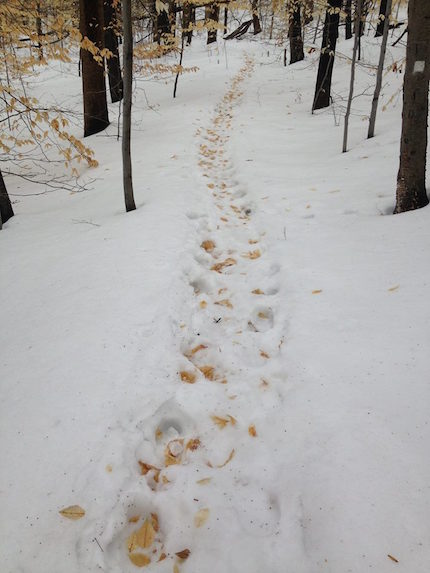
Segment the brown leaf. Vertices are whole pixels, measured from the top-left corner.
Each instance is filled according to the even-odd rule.
[[[60,514],[64,517],[71,520],[77,520],[82,518],[85,514],[85,510],[81,507],[78,505],[71,505],[73,506],[66,507],[59,511]]]
[[[222,468],[226,466],[233,458],[235,454],[235,450],[233,449],[232,449],[227,459],[221,464],[216,466],[218,468]]]
[[[166,553],[162,552],[164,553],[161,553],[160,558],[159,556],[158,562],[164,561],[163,560],[167,557]]]
[[[130,522],[128,523],[137,523],[139,521],[140,517],[139,515],[135,515],[131,517],[130,517],[128,521]]]
[[[159,428],[157,428],[155,432],[155,436],[157,440],[161,439],[163,435],[163,433],[161,429]]]
[[[394,286],[388,289],[389,292],[393,292],[399,289],[400,285],[395,285],[397,286]]]
[[[248,429],[248,432],[251,437],[256,437],[257,435],[257,434],[256,430],[255,425],[250,425]]]
[[[322,289],[316,289],[312,291],[312,294],[320,294],[322,291]]]
[[[184,549],[180,551],[175,553],[176,556],[183,560],[187,559],[189,556],[191,552],[189,549]]]
[[[215,244],[213,241],[209,240],[206,240],[201,243],[201,248],[202,248],[207,252],[211,253],[214,249],[215,248]]]
[[[158,477],[161,470],[158,468],[150,464],[148,464],[139,460],[138,463],[140,467],[141,471],[141,475],[146,475],[149,471],[153,470],[158,479]],[[156,480],[154,476],[155,481],[159,481],[158,480],[157,478]]]
[[[260,351],[260,356],[264,358],[269,359],[270,357],[265,351],[261,350]]]
[[[224,306],[230,309],[233,309],[233,306],[229,299],[223,299],[218,301],[217,301],[213,304],[217,305]]]
[[[252,260],[259,258],[261,255],[261,253],[259,249],[257,249],[253,251],[249,251],[248,253],[244,253],[243,252],[242,257],[251,259]]]
[[[200,351],[209,348],[206,345],[202,344],[199,345],[195,347],[191,350],[191,355],[193,355]]]
[[[138,546],[137,541],[137,537],[136,532],[133,532],[128,538],[126,542],[128,551],[130,553],[134,551]]]
[[[387,556],[388,558],[396,563],[399,563],[398,559],[397,559],[393,556],[389,554]]]
[[[235,418],[228,414],[226,418],[221,417],[214,415],[210,417],[216,425],[221,429],[224,429],[229,422],[233,427],[236,423],[236,422]]]
[[[180,375],[182,381],[190,384],[194,384],[196,380],[196,376],[193,372],[187,371],[182,371],[181,370]]]
[[[248,242],[250,244],[255,244],[259,242],[258,240],[249,239]]]
[[[258,316],[260,319],[267,320],[269,318],[267,314],[263,312],[258,312]]]
[[[200,485],[205,485],[211,482],[212,478],[208,477],[207,478],[203,478],[197,481],[196,483]]]
[[[234,265],[238,263],[237,262],[236,260],[230,257],[228,257],[228,258],[221,262],[214,264],[211,268],[211,270],[221,273],[222,271],[225,267],[229,267]]]
[[[152,526],[155,532],[158,532],[159,530],[159,524],[158,515],[155,513],[151,513],[151,520]]]
[[[129,554],[129,558],[132,563],[136,566],[139,567],[143,567],[147,565],[151,562],[151,559],[146,555],[142,553],[131,553],[133,554]]]
[[[201,443],[199,439],[198,438],[194,438],[189,440],[186,445],[186,449],[189,450],[194,451],[200,447]]]
[[[259,295],[264,295],[265,293],[260,289],[254,289],[252,292],[252,294]]]
[[[207,380],[213,381],[215,376],[215,371],[214,367],[209,365],[204,365],[206,366],[201,366],[197,368],[202,372],[202,373]]]
[[[207,307],[207,301],[203,300],[202,301],[201,300],[199,304],[200,308],[202,308],[203,309]]]
[[[151,521],[146,519],[142,526],[136,533],[136,542],[139,547],[145,548],[149,548],[152,544],[155,538],[155,531]]]
[[[194,519],[194,523],[196,527],[200,527],[204,525],[208,518],[210,513],[208,508],[205,508],[200,510],[195,514]]]

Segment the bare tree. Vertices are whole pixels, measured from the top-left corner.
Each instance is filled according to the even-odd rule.
[[[219,13],[220,9],[218,4],[215,1],[210,4],[206,5],[205,10],[205,21],[208,26],[207,39],[207,44],[213,43],[217,41],[217,26],[219,19]]]
[[[293,0],[287,5],[287,9],[289,16],[289,26],[290,54],[290,65],[304,59],[303,40],[302,36],[301,13],[301,2],[298,0]]]
[[[131,118],[132,96],[133,69],[133,38],[131,8],[131,0],[122,0],[123,38],[124,38],[123,49],[124,83],[123,106],[122,152],[123,166],[123,181],[124,195],[126,210],[128,212],[136,209],[134,198],[132,176],[131,147]]]
[[[345,0],[344,8],[345,16],[345,39],[347,40],[352,38],[352,0]]]
[[[385,18],[383,21],[383,35],[377,72],[375,89],[373,98],[368,131],[368,138],[372,138],[374,136],[377,110],[382,83],[384,65],[389,29],[389,19],[391,12],[392,0],[386,0],[385,13]]]
[[[346,152],[347,150],[348,128],[354,89],[355,76],[355,72],[358,48],[359,38],[359,25],[363,4],[363,0],[357,0],[356,10],[355,17],[355,29],[354,42],[351,66],[349,95],[348,99],[346,112],[344,122],[344,126],[343,143],[342,152]]]
[[[104,0],[104,36],[105,46],[112,53],[111,57],[107,58],[107,63],[109,86],[112,104],[122,99],[123,92],[123,88],[121,68],[118,46],[117,25],[117,19],[116,4],[115,0]]]
[[[403,89],[402,129],[400,151],[400,162],[397,180],[396,205],[394,213],[399,213],[423,207],[429,203],[425,184],[427,141],[430,68],[430,2],[426,0],[409,0],[408,13],[408,38],[407,43],[406,66]]]
[[[12,217],[14,216],[13,208],[12,207],[3,178],[2,172],[0,170],[0,229],[2,229],[2,225]]]
[[[104,130],[109,124],[108,112],[106,94],[106,89],[103,65],[95,59],[92,53],[87,49],[81,49],[82,72],[82,76],[84,107],[84,137],[89,136]],[[80,0],[79,4],[80,8],[80,31],[83,37],[89,39],[98,49],[102,49],[104,44],[104,27],[103,0]]]
[[[380,8],[377,26],[376,30],[375,37],[379,37],[383,35],[384,31],[384,24],[386,19],[390,13],[392,8],[388,11],[387,6],[387,0],[381,0],[380,3]]]
[[[322,44],[319,63],[314,99],[312,107],[312,111],[330,106],[331,81],[335,55],[336,44],[338,36],[339,19],[339,15],[342,4],[342,0],[328,0],[324,26]]]
[[[252,8],[253,30],[253,34],[255,35],[260,34],[262,30],[260,21],[258,13],[258,0],[252,0]]]

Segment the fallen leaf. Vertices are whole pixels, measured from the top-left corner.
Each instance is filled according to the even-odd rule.
[[[389,554],[388,553],[387,557],[396,563],[400,562],[397,560],[399,559],[397,559],[393,556]]]
[[[186,371],[182,371],[181,370],[180,375],[182,381],[190,384],[194,384],[196,380],[196,375],[192,372]]]
[[[234,426],[236,422],[235,418],[228,414],[226,418],[223,418],[215,415],[211,416],[211,417],[213,421],[220,429],[225,429],[226,425],[230,423]]]
[[[203,478],[197,481],[196,483],[200,485],[205,485],[211,482],[212,478],[208,477],[207,478]]]
[[[393,292],[399,289],[400,285],[395,285],[397,286],[394,286],[388,289],[389,292]]]
[[[164,561],[163,560],[167,557],[166,553],[162,552],[164,553],[161,553],[160,558],[159,556],[158,562]]]
[[[256,437],[257,435],[257,434],[256,430],[255,425],[250,425],[248,429],[248,432],[251,437]]]
[[[233,458],[235,454],[235,450],[233,449],[232,449],[227,459],[222,464],[215,466],[218,468],[222,468],[226,466]]]
[[[177,564],[175,563],[173,566],[173,573],[180,573],[180,570]]]
[[[74,505],[67,507],[59,511],[60,514],[64,517],[71,520],[77,520],[82,518],[85,514],[85,510],[81,507],[78,505]]]
[[[206,345],[202,344],[199,345],[195,347],[191,350],[191,355],[193,355],[200,351],[209,348]]]
[[[159,428],[157,428],[155,432],[155,436],[157,440],[161,439],[163,435],[163,433],[161,429]]]
[[[258,315],[259,318],[262,319],[267,319],[269,318],[268,315],[263,312],[259,312]]]
[[[146,475],[149,471],[153,470],[154,472],[154,481],[158,483],[159,477],[159,476],[161,469],[158,468],[152,465],[146,463],[139,460],[138,463],[140,467],[141,471],[141,475]]]
[[[155,532],[154,528],[152,524],[152,519],[150,522],[147,518],[142,526],[136,533],[136,541],[138,546],[144,548],[149,548],[152,544],[155,538]]]
[[[151,513],[151,518],[152,526],[155,532],[158,532],[159,530],[159,524],[158,515],[155,513]]]
[[[210,189],[214,189],[215,186],[214,183],[210,183],[206,185],[208,186],[207,187]]]
[[[320,294],[322,291],[322,289],[316,289],[312,291],[312,294]]]
[[[200,510],[195,514],[194,519],[194,523],[196,527],[200,527],[204,525],[204,524],[207,520],[209,516],[209,508],[205,508]]]
[[[127,548],[129,553],[133,552],[138,546],[137,541],[137,536],[136,532],[133,532],[128,538],[126,544],[127,544]]]
[[[221,273],[224,268],[227,267],[237,264],[236,260],[230,257],[219,263],[214,264],[211,268],[211,270]]]
[[[233,309],[233,306],[229,299],[223,299],[218,301],[217,301],[213,304],[217,305],[224,306],[228,308]]]
[[[199,439],[198,438],[194,438],[189,440],[186,445],[186,449],[189,450],[194,451],[200,447],[201,443]]]
[[[259,295],[264,295],[265,293],[260,289],[254,289],[252,292],[252,294]]]
[[[250,239],[248,241],[249,244],[255,244],[259,242],[258,240]]]
[[[209,240],[206,240],[201,243],[201,248],[208,252],[212,252],[213,251],[215,247],[215,243],[213,241]]]
[[[204,365],[197,368],[202,372],[202,373],[207,380],[213,381],[215,376],[215,370],[213,366],[208,365]]]
[[[180,551],[175,553],[176,556],[183,560],[186,560],[189,556],[191,552],[189,549],[184,549]]]
[[[146,555],[142,553],[132,553],[128,555],[130,560],[135,566],[139,567],[143,567],[147,565],[151,562],[151,559]]]
[[[139,521],[140,517],[139,515],[135,515],[131,517],[130,517],[128,521],[130,522],[128,523],[137,523]]]
[[[266,388],[270,385],[269,384],[265,379],[261,379],[260,386],[264,388]]]
[[[260,356],[262,356],[264,358],[269,359],[270,357],[265,351],[261,350],[260,351]]]
[[[203,300],[202,301],[201,300],[199,304],[200,308],[202,308],[203,309],[207,307],[207,301]]]
[[[105,469],[107,471],[105,472],[111,473],[113,470],[112,466],[109,464],[108,464]]]
[[[252,260],[259,258],[261,255],[261,253],[259,249],[256,249],[256,250],[248,252],[249,253],[243,253],[241,256],[245,258],[248,258]]]

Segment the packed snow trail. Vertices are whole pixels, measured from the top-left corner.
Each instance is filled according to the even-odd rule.
[[[225,95],[217,106],[211,123],[198,129],[198,157],[202,193],[210,196],[206,209],[187,212],[195,227],[194,258],[184,269],[184,280],[188,280],[192,313],[177,325],[180,341],[177,369],[176,391],[148,418],[125,421],[121,432],[126,442],[122,447],[125,478],[119,491],[111,491],[115,501],[107,516],[105,510],[85,528],[78,549],[81,566],[84,570],[128,573],[144,566],[150,571],[188,571],[213,572],[214,568],[232,573],[274,571],[279,563],[296,552],[296,573],[303,562],[300,526],[300,499],[292,498],[287,505],[278,496],[287,481],[282,461],[277,459],[277,435],[282,439],[286,377],[282,364],[285,322],[278,316],[277,277],[281,266],[265,259],[264,233],[258,233],[251,222],[255,205],[248,201],[246,189],[236,177],[235,167],[229,158],[228,141],[235,107],[241,102],[243,85],[254,70],[254,60],[245,55],[244,65],[233,79]],[[233,542],[235,550],[225,551]]]

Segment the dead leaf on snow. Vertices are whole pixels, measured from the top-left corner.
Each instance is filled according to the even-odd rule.
[[[265,351],[261,350],[260,351],[260,356],[264,358],[269,359],[270,357]]]
[[[181,463],[182,454],[184,449],[184,441],[181,437],[181,439],[175,439],[170,441],[167,445],[165,451],[165,465],[167,466]]]
[[[191,355],[193,355],[200,351],[208,348],[207,346],[203,344],[199,344],[198,346],[194,347],[191,351]]]
[[[245,258],[248,258],[252,260],[259,258],[261,255],[261,253],[259,249],[256,249],[256,250],[248,252],[249,253],[243,253],[241,256]]]
[[[196,376],[195,373],[188,371],[181,371],[180,374],[181,381],[182,381],[189,384],[194,384],[196,380]]]
[[[194,523],[196,527],[200,527],[204,525],[204,524],[207,520],[210,512],[208,508],[205,508],[200,510],[195,514],[194,519]]]
[[[395,285],[397,286],[390,287],[388,290],[389,292],[393,292],[399,289],[400,285]]]
[[[130,517],[128,521],[130,522],[128,523],[137,523],[139,521],[140,517],[139,515],[135,515],[131,517]]]
[[[212,478],[208,477],[207,478],[203,478],[197,481],[196,483],[200,485],[205,485],[211,482]]]
[[[210,417],[216,425],[221,429],[224,429],[229,422],[232,426],[236,425],[236,420],[233,416],[229,415],[225,418],[214,415]]]
[[[232,266],[238,263],[237,262],[236,260],[230,257],[223,261],[215,264],[211,267],[211,270],[221,273],[224,268]]]
[[[264,295],[265,293],[260,289],[254,289],[252,292],[252,294],[259,295]]]
[[[207,380],[213,381],[215,377],[215,370],[213,366],[207,365],[203,365],[205,366],[199,366],[198,368],[202,373]]]
[[[210,252],[209,253],[213,251],[215,247],[215,243],[213,241],[209,240],[206,240],[201,243],[201,248],[203,248],[206,252]]]
[[[397,559],[393,556],[389,554],[387,556],[388,558],[396,563],[399,563],[398,559]]]
[[[154,541],[155,537],[155,532],[154,528],[152,524],[152,519],[150,522],[147,518],[142,526],[136,533],[136,542],[139,547],[144,548],[149,548]]]
[[[216,466],[218,468],[222,468],[226,466],[233,458],[235,454],[235,450],[233,449],[232,449],[228,457],[223,463]]]
[[[129,553],[133,552],[138,546],[137,541],[137,536],[136,532],[133,532],[128,538],[126,542],[127,548]]]
[[[257,435],[257,434],[256,430],[255,425],[250,425],[248,429],[248,432],[251,437],[256,437]]]
[[[147,565],[151,562],[151,559],[146,555],[142,553],[131,553],[133,554],[129,554],[129,558],[132,563],[136,566],[139,567],[143,567]]]
[[[207,301],[203,300],[202,301],[201,300],[199,304],[200,308],[202,308],[203,309],[207,307]]]
[[[149,471],[153,470],[154,472],[154,481],[158,483],[159,477],[159,476],[161,469],[158,468],[150,464],[148,464],[139,460],[138,459],[138,463],[140,467],[141,471],[141,475],[146,475]]]
[[[217,301],[213,304],[223,306],[229,308],[229,309],[233,309],[233,306],[229,299],[224,299]]]
[[[64,517],[71,520],[77,520],[82,518],[85,514],[85,510],[81,507],[78,505],[71,505],[73,506],[66,507],[59,511],[60,514]]]
[[[200,447],[201,445],[200,439],[196,438],[189,440],[186,445],[186,449],[189,450],[194,451]]]
[[[158,515],[155,513],[151,513],[151,520],[152,526],[155,532],[158,532],[159,530],[159,524]]]
[[[320,294],[322,291],[322,289],[316,289],[312,291],[312,294]]]
[[[175,553],[176,556],[182,560],[186,560],[189,556],[191,552],[189,549],[184,549],[180,551]]]

